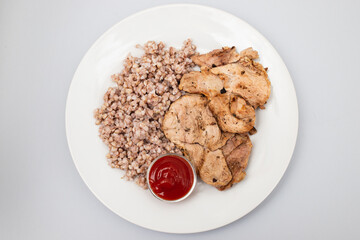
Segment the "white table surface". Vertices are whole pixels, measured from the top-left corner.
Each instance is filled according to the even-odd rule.
[[[225,0],[181,1],[203,4],[223,9],[241,18],[259,30],[276,48],[284,60],[292,76],[298,97],[300,119],[297,145],[290,165],[279,185],[261,205],[244,218],[217,230],[189,235],[172,235],[148,230],[132,224],[114,214],[98,201],[87,188],[77,172],[70,155],[66,141],[64,117],[67,92],[75,70],[84,54],[96,39],[110,27],[122,19],[140,10],[159,5],[178,2],[161,0],[153,1],[145,0],[123,1],[119,0],[97,1],[51,1],[39,0],[33,1],[1,0],[0,5],[0,239],[191,239],[360,239],[360,140],[360,108],[357,102],[360,95],[359,59],[360,51],[360,1],[247,1]]]

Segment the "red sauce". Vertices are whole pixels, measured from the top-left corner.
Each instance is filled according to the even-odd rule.
[[[150,187],[155,194],[159,197],[166,200],[175,200],[179,199],[183,197],[191,190],[194,180],[194,176],[192,168],[188,162],[184,159],[178,156],[174,155],[168,155],[158,159],[152,166],[149,173],[149,179],[148,179]]]

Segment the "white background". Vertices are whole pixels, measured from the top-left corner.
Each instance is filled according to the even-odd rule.
[[[141,228],[122,219],[103,206],[87,188],[76,171],[66,143],[64,117],[67,92],[74,73],[82,57],[95,40],[115,23],[136,12],[150,7],[179,1],[119,1],[8,1],[0,0],[0,239],[213,239],[360,239],[360,153],[359,140],[360,132],[358,99],[360,95],[359,59],[360,51],[360,1],[217,1],[180,1],[209,5],[229,12],[246,21],[257,29],[272,43],[284,60],[292,76],[297,93],[299,108],[299,132],[296,148],[288,169],[280,183],[269,197],[257,208],[242,219],[217,230],[189,235],[170,235]]]

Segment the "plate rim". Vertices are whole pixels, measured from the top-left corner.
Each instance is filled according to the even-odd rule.
[[[65,105],[65,131],[67,143],[71,157],[76,169],[82,180],[93,195],[105,206],[113,213],[131,223],[146,229],[165,233],[186,234],[204,232],[220,228],[230,224],[246,216],[256,208],[262,204],[276,188],[286,172],[293,157],[298,137],[299,125],[299,112],[298,101],[293,79],[284,61],[276,49],[267,38],[255,28],[241,18],[226,11],[218,8],[200,4],[184,3],[176,3],[172,4],[163,4],[141,10],[130,15],[117,22],[100,35],[87,51],[81,59],[74,73],[69,87]],[[291,147],[291,155],[279,178],[269,192],[259,203],[237,219],[225,221],[224,224],[211,228],[205,230],[176,232],[161,230],[147,226],[142,225],[131,220],[114,211],[111,207],[106,204],[89,185],[85,180],[84,177],[74,159],[74,156],[72,148],[70,144],[69,131],[69,115],[68,111],[69,107],[69,97],[72,91],[75,77],[79,71],[79,68],[91,51],[106,35],[119,25],[128,20],[148,12],[156,10],[169,8],[169,7],[173,8],[184,7],[193,7],[206,9],[212,11],[217,11],[230,17],[234,17],[255,32],[265,40],[276,54],[284,65],[287,73],[291,80],[291,87],[294,93],[294,97],[296,107],[294,110],[296,130],[294,137],[294,142]]]

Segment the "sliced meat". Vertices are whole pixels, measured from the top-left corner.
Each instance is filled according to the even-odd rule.
[[[198,144],[181,143],[183,144],[181,144],[176,145],[181,149],[182,149],[184,154],[191,162],[195,168],[198,175],[200,169],[203,164],[204,159],[204,155],[205,151],[204,152],[204,147]]]
[[[213,146],[218,144],[221,139],[222,135],[221,131],[207,104],[208,102],[207,98],[196,94],[192,94],[190,95],[185,95],[173,102],[168,111],[165,115],[162,126],[165,136],[175,144],[188,143],[197,143],[205,147],[213,149]]]
[[[229,92],[240,95],[256,109],[259,106],[264,105],[267,101],[270,95],[271,89],[271,85],[266,72],[262,65],[253,61],[249,57],[240,58],[240,62],[236,63],[229,64],[211,69],[209,71],[219,76],[224,82],[224,87],[227,92]]]
[[[231,152],[241,144],[247,141],[247,135],[245,134],[236,134],[226,142],[226,144],[220,149],[223,151],[223,155],[225,156],[226,159],[231,153]]]
[[[224,132],[223,133],[220,140],[217,144],[215,144],[209,148],[212,151],[216,150],[222,147],[226,144],[228,140],[234,136],[234,133]]]
[[[241,51],[240,54],[236,54],[236,62],[234,64],[235,58],[231,57],[222,59],[230,59],[234,61],[222,61],[218,60],[218,64],[213,64],[215,58],[220,60],[220,56],[235,56],[236,51],[235,48],[225,48],[223,49],[218,49],[206,54],[195,56],[192,57],[196,60],[194,62],[202,66],[205,64],[200,61],[206,61],[207,58],[214,68],[197,72],[191,72],[183,76],[180,83],[179,88],[190,93],[197,93],[202,94],[210,98],[228,92],[241,96],[255,108],[259,107],[263,110],[263,105],[266,104],[271,92],[271,85],[265,70],[261,64],[253,61],[253,60],[258,58],[258,52],[250,48]]]
[[[208,71],[205,70],[201,72],[196,72],[196,71],[185,74],[182,78],[179,85],[179,89],[185,91],[189,93],[196,93],[205,95],[207,97],[212,97],[217,95],[221,93],[221,91],[224,87],[223,82],[218,76],[213,74]]]
[[[252,49],[254,48],[250,47],[249,48],[242,50],[239,55],[240,55],[240,59],[242,59],[246,57],[247,57],[252,60],[254,59],[258,59],[259,57],[258,52]]]
[[[227,184],[231,181],[232,177],[232,175],[227,164],[225,160],[225,158],[221,150],[211,151],[207,149],[205,152],[204,162],[199,172],[199,174],[202,180],[206,183],[213,186],[220,188],[227,186]]]
[[[255,123],[255,111],[253,107],[247,104],[245,100],[239,97],[229,93],[225,93],[212,98],[209,103],[209,107],[212,112],[216,118],[219,126],[222,130],[226,132],[237,133],[243,133],[247,132],[252,129]]]
[[[247,134],[237,134],[232,138],[228,140],[227,145],[223,146],[222,151],[225,157],[228,166],[230,170],[232,175],[232,179],[228,184],[224,186],[218,187],[219,190],[224,190],[228,188],[232,187],[232,185],[239,182],[245,178],[246,174],[245,170],[247,166],[249,157],[251,152],[252,146],[251,140]]]
[[[254,126],[249,132],[250,135],[253,135],[257,133],[257,130]]]
[[[201,67],[201,72],[193,72],[183,75],[178,88],[192,94],[186,95],[174,102],[164,117],[162,128],[167,138],[177,145],[195,166],[197,173],[204,182],[221,190],[229,188],[234,184],[241,181],[246,175],[245,171],[252,148],[252,144],[248,135],[256,133],[255,125],[255,109],[264,107],[270,95],[271,87],[266,71],[261,64],[253,61],[259,57],[257,52],[251,48],[246,49],[237,54],[235,48],[218,49],[206,54],[193,56],[192,60]]]
[[[231,94],[230,97],[230,113],[236,117],[242,120],[242,121],[252,123],[249,125],[254,125],[255,121],[255,111],[253,107],[246,103],[246,101],[242,98],[233,94]]]
[[[237,62],[240,58],[240,55],[236,52],[236,48],[234,47],[228,48],[230,47],[224,47],[221,49],[217,49],[205,54],[192,56],[191,58],[193,62],[201,67],[205,66],[209,68],[214,67],[225,65],[231,63]]]

